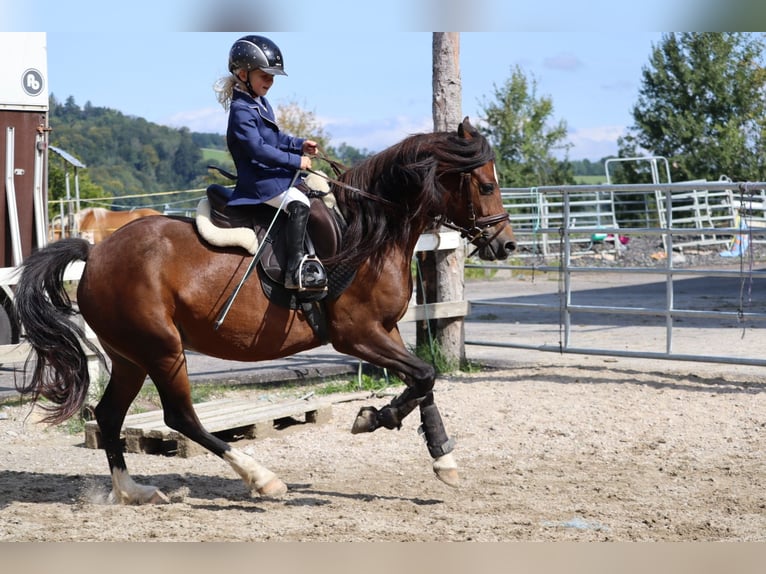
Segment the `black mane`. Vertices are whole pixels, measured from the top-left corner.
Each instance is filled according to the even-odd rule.
[[[330,265],[341,263],[355,267],[368,259],[375,270],[380,271],[385,251],[393,245],[403,249],[415,233],[420,233],[435,215],[443,212],[450,193],[459,191],[445,189],[441,181],[444,175],[471,171],[493,159],[494,154],[487,140],[473,129],[468,139],[458,132],[439,132],[413,135],[362,162],[341,175],[340,181],[386,201],[381,203],[338,185],[332,186],[340,208],[348,224],[348,230],[344,235],[340,253],[325,262]]]

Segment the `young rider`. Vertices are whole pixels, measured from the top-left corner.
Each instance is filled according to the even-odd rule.
[[[281,51],[273,41],[261,35],[247,35],[237,40],[230,49],[228,67],[231,74],[222,80],[217,87],[219,101],[229,112],[227,135],[227,144],[237,170],[237,183],[227,209],[242,210],[254,205],[265,203],[277,208],[282,207],[289,216],[286,227],[288,255],[284,285],[289,289],[325,289],[326,275],[321,265],[314,259],[305,260],[304,240],[310,204],[306,195],[295,186],[302,182],[296,175],[302,170],[311,168],[311,156],[317,154],[317,143],[313,140],[292,136],[281,131],[276,122],[274,111],[265,96],[273,85],[275,75],[286,75]]]

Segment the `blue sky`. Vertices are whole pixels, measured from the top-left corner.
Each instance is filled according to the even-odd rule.
[[[320,3],[292,0],[288,3],[259,0],[173,0],[94,4],[89,0],[39,0],[35,2],[0,0],[0,31],[43,30],[47,32],[49,90],[61,101],[72,95],[77,103],[111,108],[158,123],[200,131],[224,132],[227,116],[217,102],[211,85],[226,72],[228,48],[242,34],[264,29],[293,31],[263,33],[278,42],[283,52],[289,77],[278,77],[268,97],[275,104],[294,102],[317,115],[334,145],[344,143],[374,152],[397,142],[410,133],[431,130],[431,29],[469,30],[461,33],[462,113],[478,120],[484,104],[493,99],[494,88],[509,79],[516,64],[537,81],[537,95],[550,97],[554,105],[553,120],[566,120],[571,144],[570,159],[597,159],[616,152],[617,139],[632,122],[631,109],[637,98],[642,71],[662,33],[642,30],[673,29],[692,8],[718,5],[721,0],[646,0],[639,6],[610,1],[522,0],[393,0],[376,4],[347,0],[324,0]],[[213,32],[234,29],[246,32]]]
[[[647,65],[653,43],[659,42],[661,33],[633,32],[612,33],[486,33],[461,33],[460,46],[463,114],[479,120],[485,103],[494,100],[494,86],[502,86],[517,65],[537,81],[537,95],[553,98],[555,120],[566,120],[572,144],[570,159],[597,159],[616,152],[616,140],[632,122],[631,109],[636,100],[643,66]],[[375,152],[399,141],[408,134],[432,129],[431,102],[431,33],[366,31],[341,34],[267,33],[283,50],[288,77],[277,77],[268,97],[273,104],[295,102],[302,108],[314,112],[335,145],[343,143]],[[216,101],[212,86],[225,73],[229,47],[242,33],[171,33],[121,36],[110,33],[53,31],[47,33],[49,90],[61,101],[72,95],[77,103],[112,108],[153,122],[198,131],[224,133],[227,115]]]

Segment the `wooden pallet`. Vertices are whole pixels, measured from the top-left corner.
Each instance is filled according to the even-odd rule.
[[[203,426],[218,437],[228,441],[244,438],[253,439],[274,435],[280,427],[297,422],[320,424],[330,420],[332,413],[331,402],[315,400],[298,400],[281,403],[262,405],[240,399],[222,399],[196,404],[194,408]],[[158,410],[126,416],[120,435],[124,441],[126,452],[152,454],[173,454],[184,458],[201,454],[208,451],[164,424],[162,411]],[[88,421],[85,425],[85,447],[94,449],[103,448],[100,430],[96,421]],[[303,418],[302,422],[295,417]]]

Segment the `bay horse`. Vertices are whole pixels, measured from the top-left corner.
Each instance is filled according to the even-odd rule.
[[[75,311],[62,282],[63,271],[72,261],[87,261],[76,293],[79,310],[111,360],[111,376],[95,411],[112,479],[111,501],[127,504],[167,502],[167,496],[154,486],[137,484],[128,473],[120,439],[121,425],[148,374],[159,392],[166,424],[229,463],[254,495],[281,496],[288,490],[282,480],[251,457],[203,429],[192,406],[184,349],[228,360],[259,361],[288,356],[324,343],[311,327],[303,309],[293,309],[270,302],[258,280],[246,282],[220,329],[213,325],[233,288],[238,285],[252,258],[244,249],[212,247],[201,239],[191,219],[162,216],[137,219],[94,247],[78,237],[58,241],[30,255],[24,262],[14,306],[36,358],[30,380],[19,383],[19,392],[48,399],[46,422],[58,423],[79,412],[85,400],[89,383],[87,361],[81,341],[90,345],[72,316]],[[351,265],[356,274],[341,295],[323,300],[327,337],[336,350],[392,371],[406,383],[406,389],[382,408],[362,407],[352,426],[351,433],[400,428],[402,420],[417,407],[435,475],[449,486],[459,485],[458,467],[434,397],[435,368],[408,351],[396,325],[407,309],[412,290],[411,261],[420,234],[434,223],[459,229],[485,260],[505,259],[516,245],[496,180],[493,148],[465,117],[455,131],[412,135],[344,172],[331,186],[347,225],[338,256],[324,262],[330,270],[337,264]]]

